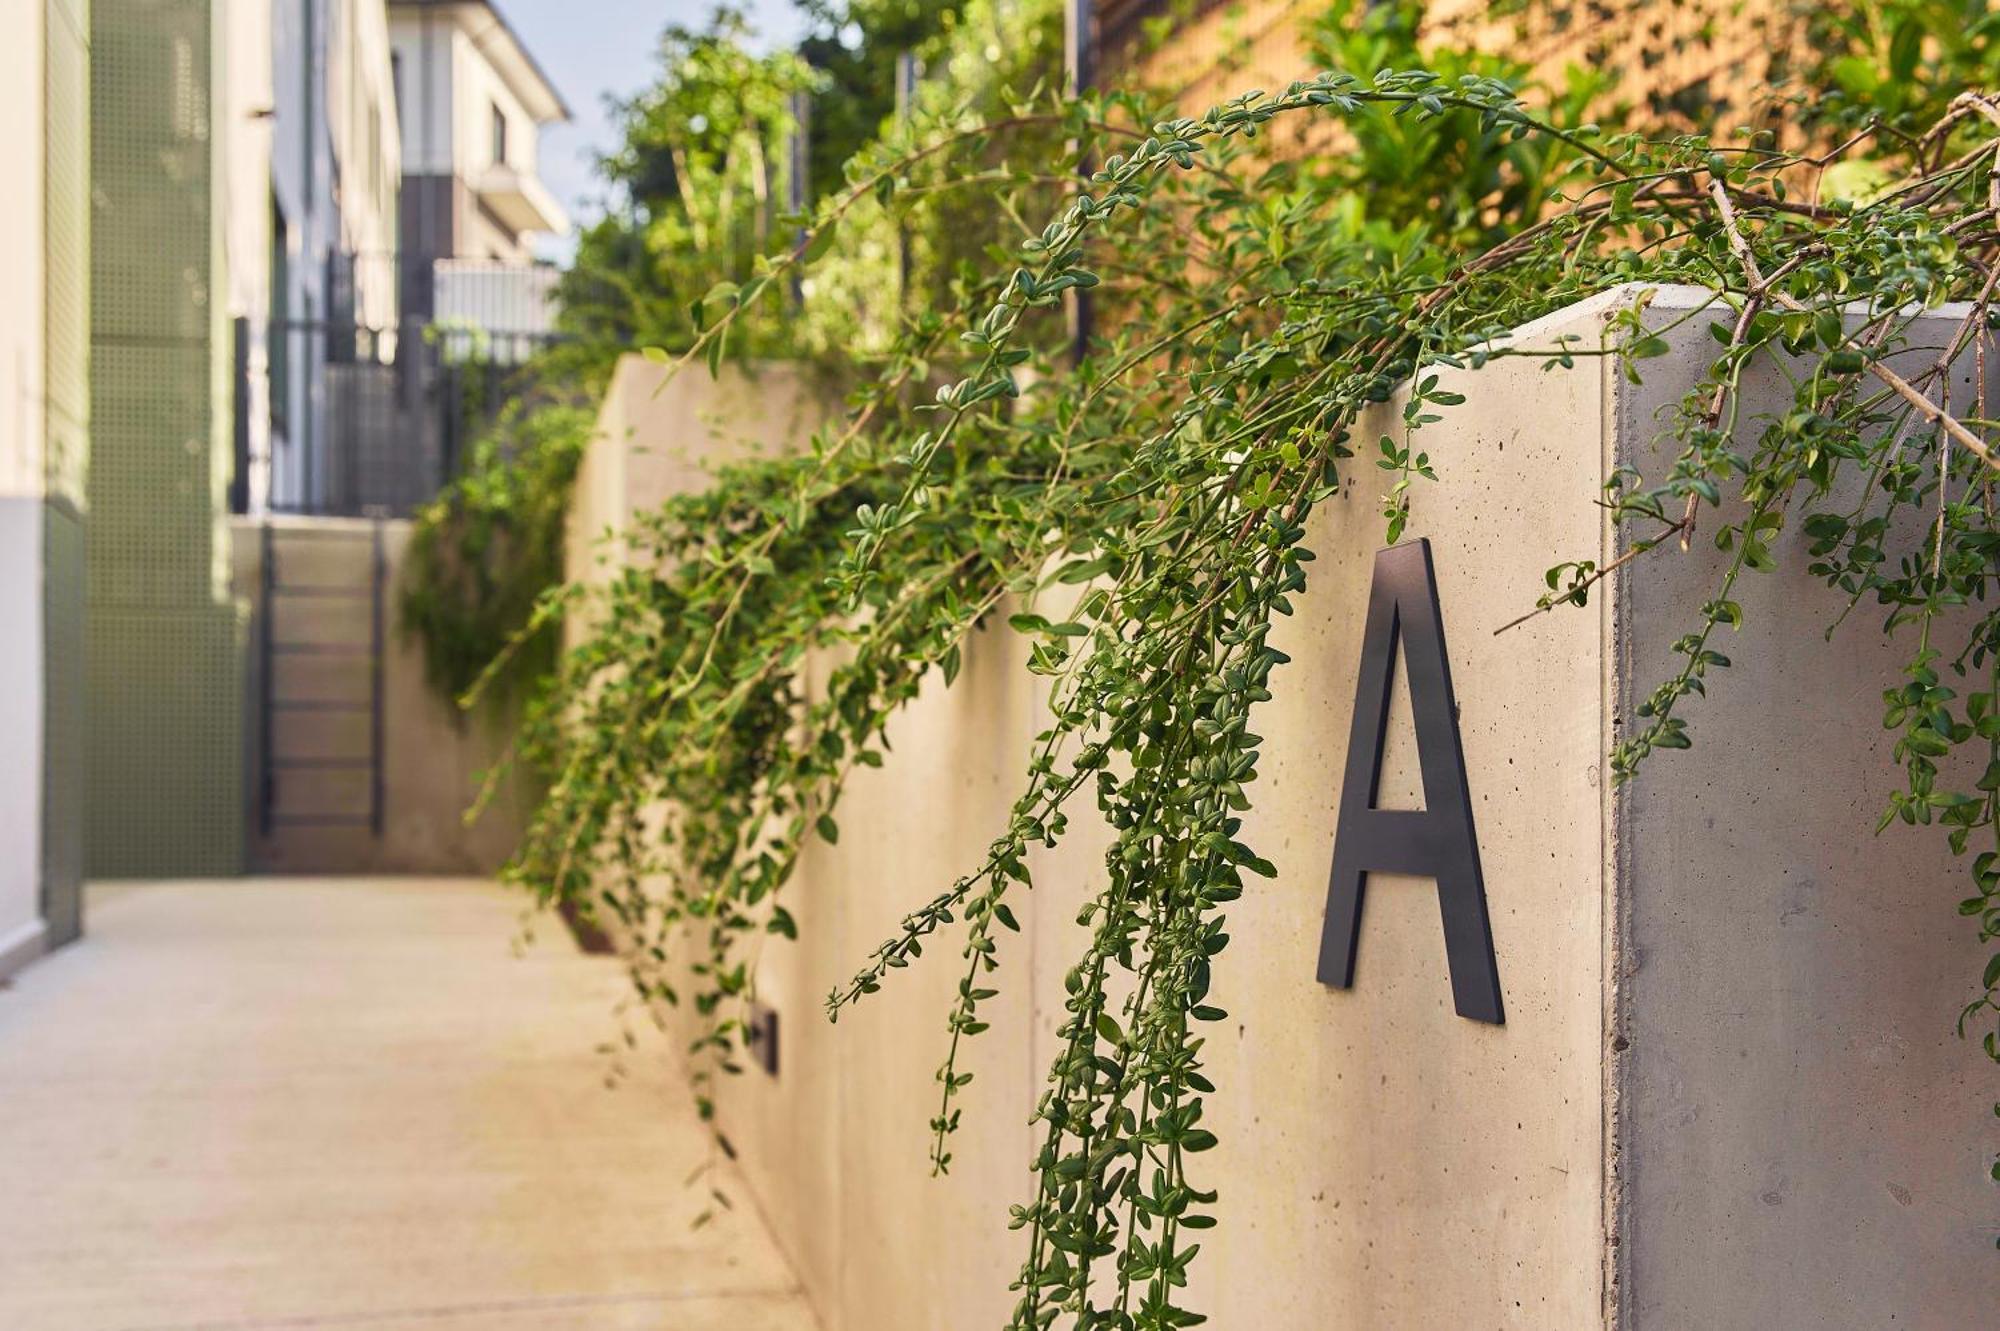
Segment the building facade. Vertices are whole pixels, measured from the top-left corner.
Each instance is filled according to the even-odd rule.
[[[240,446],[247,463],[238,511],[320,511],[340,505],[353,483],[346,448],[353,399],[366,400],[376,376],[349,367],[393,364],[401,316],[397,266],[401,149],[386,13],[382,0],[257,0],[268,16],[264,71],[245,71],[244,87],[266,78],[269,143],[252,161],[265,164],[265,198],[258,204],[267,236],[260,256],[244,255],[245,284],[261,284],[264,299],[246,303],[240,341],[247,351]]]
[[[0,624],[0,733],[8,737],[7,762],[0,766],[0,977],[81,930],[84,486],[89,414],[89,0],[34,0],[9,7],[0,21],[0,111],[11,131],[0,139],[0,172],[17,187],[13,204],[0,217],[0,407]]]
[[[552,332],[555,268],[534,262],[533,237],[566,232],[570,219],[538,177],[539,134],[543,126],[569,119],[568,107],[494,5],[483,0],[390,0],[390,22],[402,115],[404,300],[414,313],[448,326],[476,328],[499,338],[486,349],[504,359],[522,359],[529,340]]]

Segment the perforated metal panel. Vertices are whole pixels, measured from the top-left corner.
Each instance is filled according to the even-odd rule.
[[[221,225],[213,112],[216,39],[211,0],[95,0],[90,12],[92,238],[90,286],[90,455],[87,480],[87,637],[86,864],[92,876],[163,876],[235,872],[242,860],[242,614],[227,588],[226,482],[230,462],[227,327],[221,312]]]
[[[241,672],[246,636],[234,607],[199,610],[107,610],[92,606],[86,667],[89,714],[86,863],[92,877],[204,876],[238,873],[243,854]]]

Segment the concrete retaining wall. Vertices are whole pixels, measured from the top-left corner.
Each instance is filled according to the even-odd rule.
[[[1353,989],[1321,987],[1315,969],[1372,562],[1381,534],[1370,473],[1314,517],[1312,583],[1272,641],[1290,656],[1252,728],[1269,737],[1243,836],[1280,870],[1234,905],[1211,1000],[1232,1014],[1208,1039],[1208,1123],[1221,1139],[1200,1170],[1222,1195],[1193,1276],[1193,1303],[1230,1328],[1984,1326],[1999,1296],[1991,1066],[1951,1028],[1984,958],[1972,929],[1952,912],[1966,875],[1934,829],[1869,830],[1894,778],[1878,705],[1901,660],[1859,616],[1828,646],[1818,636],[1841,607],[1801,570],[1796,530],[1780,539],[1781,573],[1749,577],[1739,597],[1750,620],[1726,649],[1737,663],[1691,713],[1697,750],[1657,756],[1635,784],[1612,791],[1605,758],[1631,706],[1672,668],[1667,648],[1713,591],[1723,558],[1710,544],[1642,559],[1591,604],[1493,632],[1532,605],[1550,564],[1617,553],[1595,500],[1611,466],[1652,463],[1661,410],[1695,382],[1710,342],[1698,315],[1633,387],[1596,356],[1561,371],[1529,355],[1442,377],[1470,400],[1421,436],[1442,478],[1416,489],[1410,533],[1432,543],[1507,1021],[1483,1026],[1454,1014],[1436,892],[1430,880],[1371,874]],[[841,844],[813,846],[787,894],[802,937],[763,951],[756,988],[780,1016],[780,1069],[727,1080],[718,1118],[830,1331],[939,1331],[1004,1322],[1023,1248],[1005,1213],[1031,1187],[1029,1114],[1054,1051],[1064,972],[1084,945],[1075,907],[1098,879],[1105,835],[1084,805],[1065,844],[1036,858],[1036,891],[1013,902],[1025,932],[1005,936],[991,1029],[971,1044],[965,1118],[951,1177],[932,1180],[925,1153],[957,964],[949,939],[830,1028],[820,1004],[904,915],[971,865],[1003,825],[1044,712],[1021,642],[1004,629],[980,634],[953,689],[933,683],[892,725],[888,765],[856,774],[840,807]],[[1518,333],[1521,347],[1598,346],[1631,290],[1596,298]],[[1378,805],[1421,807],[1407,695],[1398,683]],[[1702,297],[1669,289],[1650,296],[1662,325]],[[1751,411],[1786,390],[1769,367],[1751,374]],[[685,431],[671,412],[645,429]]]

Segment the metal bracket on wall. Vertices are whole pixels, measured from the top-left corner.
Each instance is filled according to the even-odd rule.
[[[1365,883],[1370,872],[1427,876],[1436,880],[1456,1012],[1472,1020],[1502,1025],[1504,1015],[1433,564],[1427,539],[1381,550],[1376,558],[1360,661],[1318,967],[1319,981],[1342,989],[1352,987]],[[1424,793],[1423,810],[1391,810],[1376,807],[1399,640],[1407,671]]]
[[[776,1078],[779,1068],[779,1019],[776,1009],[761,1003],[753,1003],[746,1025],[746,1039],[753,1057],[766,1074]]]

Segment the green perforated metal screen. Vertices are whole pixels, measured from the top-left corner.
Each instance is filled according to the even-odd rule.
[[[96,0],[90,7],[90,170],[92,202],[86,557],[86,865],[92,876],[174,876],[236,872],[242,860],[241,729],[242,614],[228,591],[225,493],[230,463],[227,326],[219,303],[224,289],[214,96],[218,39],[212,0]]]

